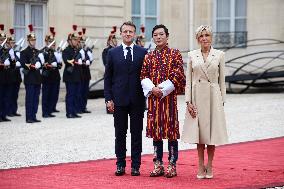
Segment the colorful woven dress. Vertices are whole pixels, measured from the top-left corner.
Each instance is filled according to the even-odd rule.
[[[150,79],[155,86],[157,86],[164,81],[169,80],[173,83],[175,90],[168,95],[163,98],[155,97],[152,93],[148,98],[148,106],[147,121],[146,136],[156,141],[164,139],[175,140],[180,138],[179,127],[177,104],[177,94],[178,94],[184,91],[185,83],[186,83],[183,66],[183,62],[182,57],[179,50],[170,48],[167,46],[160,50],[156,49],[145,56],[144,62],[142,67],[140,79],[142,80],[148,78]]]

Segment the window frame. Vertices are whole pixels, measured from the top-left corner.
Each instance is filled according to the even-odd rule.
[[[213,35],[217,35],[214,38],[220,34],[221,35],[223,35],[228,38],[231,38],[230,43],[232,43],[233,46],[240,47],[246,47],[247,33],[247,0],[246,1],[245,10],[246,8],[246,15],[244,16],[236,16],[235,7],[236,9],[236,1],[238,0],[228,0],[226,1],[230,1],[230,17],[218,18],[217,15],[217,1],[219,0],[214,0],[213,3],[213,12],[212,10],[213,16],[212,15],[213,20],[212,24],[213,28]],[[217,21],[219,20],[229,20],[230,22],[229,31],[224,32],[218,31],[217,30]],[[235,25],[236,20],[241,20],[244,19],[246,20],[246,27],[245,25],[246,31],[237,31]],[[226,48],[229,47],[225,45],[225,42],[224,44],[216,42],[218,43],[214,44],[218,47],[216,48]],[[244,43],[239,43],[237,42],[240,35],[244,40]],[[218,40],[222,40],[225,38],[221,38]],[[216,39],[215,39],[215,40],[219,41]],[[220,45],[219,47],[217,46]]]
[[[236,32],[235,25],[235,21],[239,19],[243,19],[247,20],[247,16],[236,16],[235,13],[236,0],[228,0],[226,1],[230,1],[230,15],[229,19],[227,18],[218,18],[217,15],[217,0],[214,0],[213,7],[213,22],[212,27],[213,25],[213,31],[216,32],[217,32],[217,21],[220,20],[230,20],[230,31],[227,32]],[[247,4],[246,6],[246,13],[247,11]]]
[[[31,24],[31,7],[34,5],[38,5],[42,6],[42,19],[43,17],[42,23],[43,23],[41,27],[35,26],[33,25],[34,30],[37,29],[42,29],[43,35],[42,34],[42,38],[39,42],[38,38],[39,39],[37,35],[37,41],[36,46],[37,48],[41,48],[45,45],[44,42],[45,35],[47,31],[47,22],[48,24],[47,17],[47,4],[44,2],[24,2],[16,1],[15,0],[13,10],[14,8],[13,14],[14,12],[13,17],[15,16],[15,8],[16,4],[19,4],[24,5],[25,13],[24,11],[25,16],[24,23],[25,21],[24,26],[19,26],[15,24],[15,19],[13,19],[13,24],[15,31],[15,33],[17,28],[26,30],[25,31],[25,35],[21,37],[24,37],[26,40],[26,37],[29,32],[29,30],[28,25]],[[18,40],[20,39],[15,39]]]
[[[140,18],[141,25],[146,26],[146,19],[149,18],[156,18],[156,24],[160,23],[160,0],[156,0],[156,6],[157,8],[155,17],[154,15],[146,15],[146,0],[140,0],[140,14],[132,14],[132,10],[131,12],[131,16],[132,20],[134,18]],[[136,34],[137,33],[141,32],[138,30],[140,30],[140,26],[136,26],[137,28]],[[147,42],[147,43],[151,41],[152,40],[148,41]],[[132,1],[131,2],[132,4]]]

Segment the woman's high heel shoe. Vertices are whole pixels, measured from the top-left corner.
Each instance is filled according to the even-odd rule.
[[[213,177],[213,171],[211,166],[211,168],[207,167],[206,168],[206,173],[205,178],[208,179],[212,179]]]
[[[198,170],[198,173],[196,177],[199,179],[204,179],[206,176],[206,171],[205,167],[203,167],[203,171]]]

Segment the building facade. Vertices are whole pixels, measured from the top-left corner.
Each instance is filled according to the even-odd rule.
[[[152,27],[157,24],[163,24],[167,26],[170,33],[169,46],[180,49],[183,53],[184,60],[186,60],[186,52],[193,49],[198,48],[195,37],[195,30],[199,25],[204,24],[212,25],[214,33],[214,46],[220,48],[241,44],[247,40],[262,38],[278,39],[284,41],[284,4],[284,0],[174,0],[97,0],[0,0],[0,23],[5,25],[6,32],[10,28],[15,28],[17,40],[25,36],[28,32],[27,24],[33,24],[38,40],[37,44],[38,48],[44,45],[44,36],[48,31],[49,26],[55,27],[57,41],[66,40],[67,36],[72,30],[72,25],[77,24],[79,29],[86,26],[87,30],[86,34],[93,42],[97,40],[94,53],[96,58],[95,62],[92,66],[92,76],[93,80],[97,80],[103,76],[104,70],[101,57],[101,53],[106,44],[106,40],[111,30],[112,26],[120,26],[122,22],[129,20],[133,20],[139,30],[140,25],[144,25],[146,29],[145,33],[147,41],[146,46],[151,43],[151,35]],[[246,44],[233,52],[235,53],[246,53]],[[119,30],[117,34],[119,40]]]

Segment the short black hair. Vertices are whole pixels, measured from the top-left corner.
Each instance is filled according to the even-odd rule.
[[[165,25],[162,24],[154,26],[153,30],[152,31],[152,38],[155,31],[156,30],[160,28],[163,28],[165,32],[167,37],[169,36],[169,34],[168,29]]]
[[[135,29],[134,31],[136,32],[136,28],[135,24],[131,21],[126,21],[128,22],[124,22],[120,27],[120,32],[122,32],[122,28],[124,25],[133,26]]]

